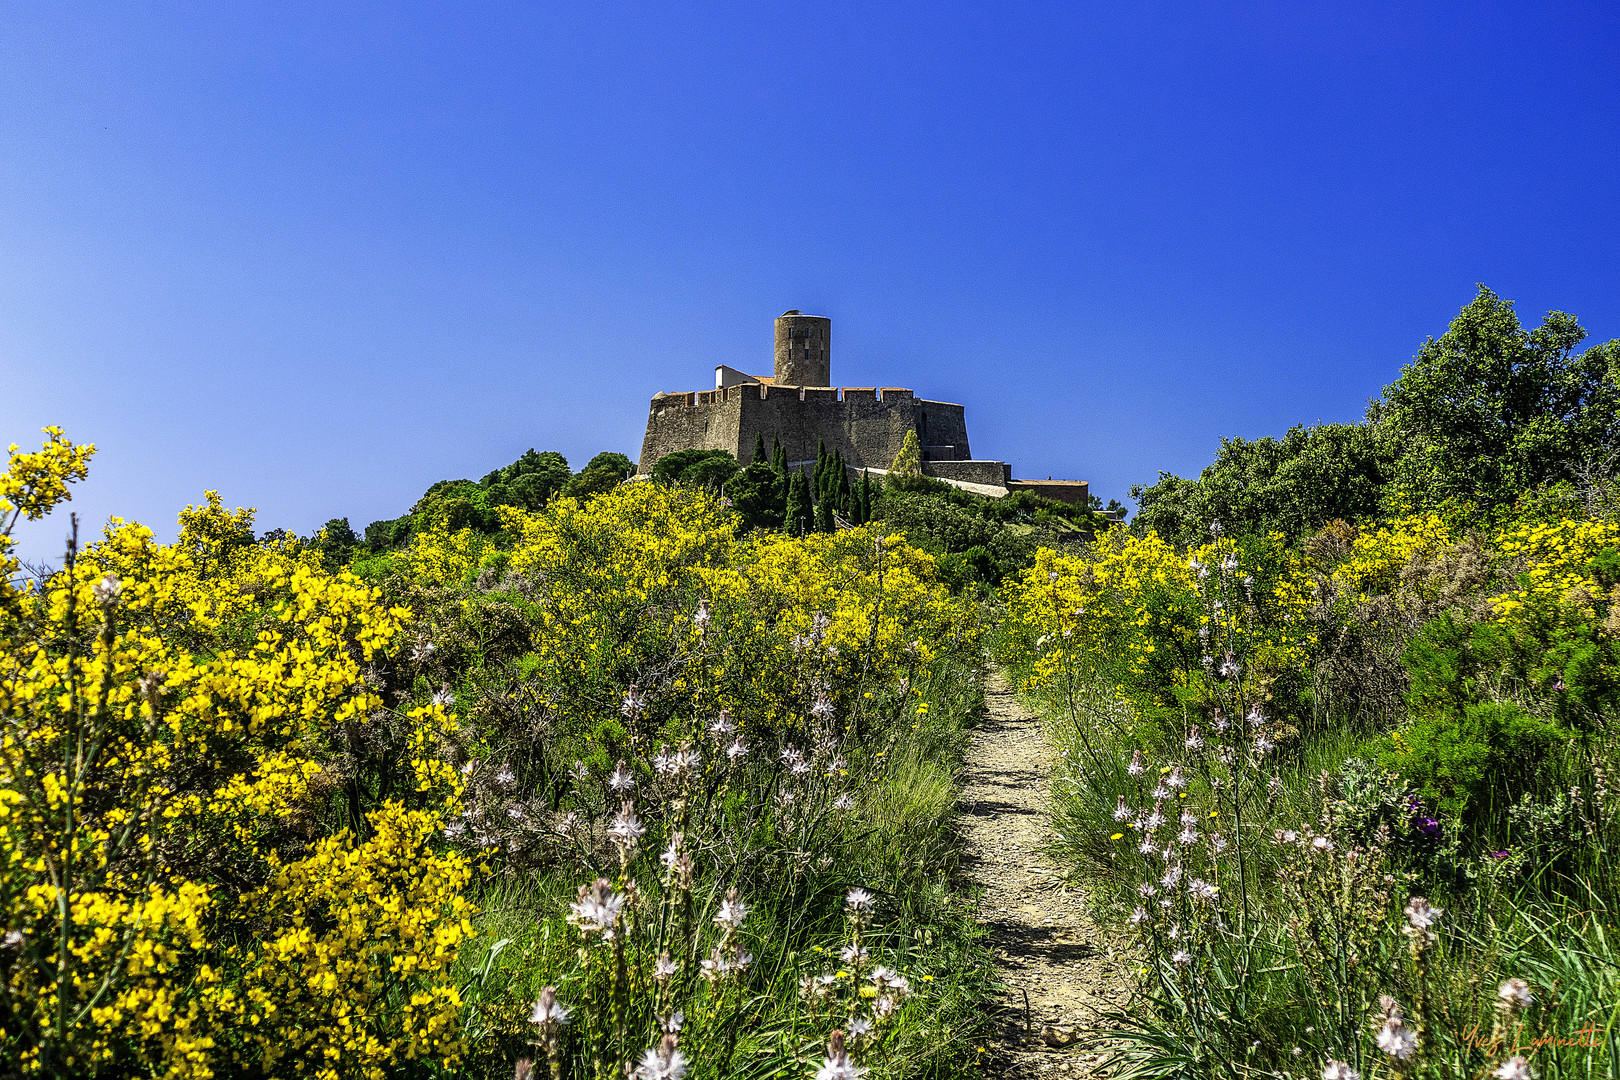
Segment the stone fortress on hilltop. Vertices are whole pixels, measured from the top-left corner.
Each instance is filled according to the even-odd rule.
[[[759,435],[768,447],[779,439],[793,468],[815,464],[818,445],[842,455],[848,468],[883,474],[894,461],[908,432],[916,432],[925,474],[979,494],[1000,497],[1020,489],[1063,502],[1085,504],[1088,493],[1087,481],[1014,480],[1006,462],[972,458],[962,405],[917,398],[910,388],[834,387],[830,375],[830,319],[790,310],[775,320],[775,363],[773,376],[753,376],[723,364],[715,368],[715,389],[654,395],[637,472],[644,475],[665,455],[685,449],[724,449],[746,465]]]

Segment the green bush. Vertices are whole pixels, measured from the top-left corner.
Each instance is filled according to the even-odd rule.
[[[674,452],[659,459],[650,470],[651,479],[666,484],[683,484],[716,489],[740,470],[740,466],[728,451],[689,449]]]
[[[1530,787],[1552,748],[1562,739],[1563,731],[1551,723],[1532,716],[1515,704],[1487,702],[1466,705],[1461,711],[1443,711],[1417,717],[1403,729],[1382,738],[1377,745],[1377,761],[1410,783],[1427,805],[1434,806],[1447,818],[1473,820],[1491,795],[1500,796],[1504,802],[1512,802]]]

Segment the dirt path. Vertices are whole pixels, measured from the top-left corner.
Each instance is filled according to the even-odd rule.
[[[1082,894],[1067,885],[1040,850],[1048,835],[1045,816],[1048,774],[1048,747],[1037,718],[1023,708],[999,671],[986,675],[987,719],[974,733],[964,769],[960,807],[966,850],[966,873],[984,890],[979,919],[990,929],[1000,972],[1006,985],[1000,1009],[1000,1040],[985,1075],[1016,1078],[1059,1075],[1094,1076],[1104,1053],[1089,1031],[1099,1011],[1122,1004],[1125,991],[1104,942],[1084,910]]]

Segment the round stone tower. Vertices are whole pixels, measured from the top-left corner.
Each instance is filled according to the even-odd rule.
[[[830,318],[806,315],[795,309],[787,312],[775,320],[775,381],[776,385],[824,387],[832,385],[830,378]]]

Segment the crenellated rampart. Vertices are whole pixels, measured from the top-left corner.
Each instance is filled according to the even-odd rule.
[[[829,453],[839,453],[852,468],[888,468],[909,431],[916,431],[929,448],[929,460],[955,460],[968,456],[963,406],[917,398],[909,388],[871,388],[799,387],[744,383],[714,390],[660,395],[652,400],[638,471],[646,473],[662,455],[689,448],[726,450],[746,463],[758,434],[768,447],[780,440],[790,460],[813,458],[823,443]]]

